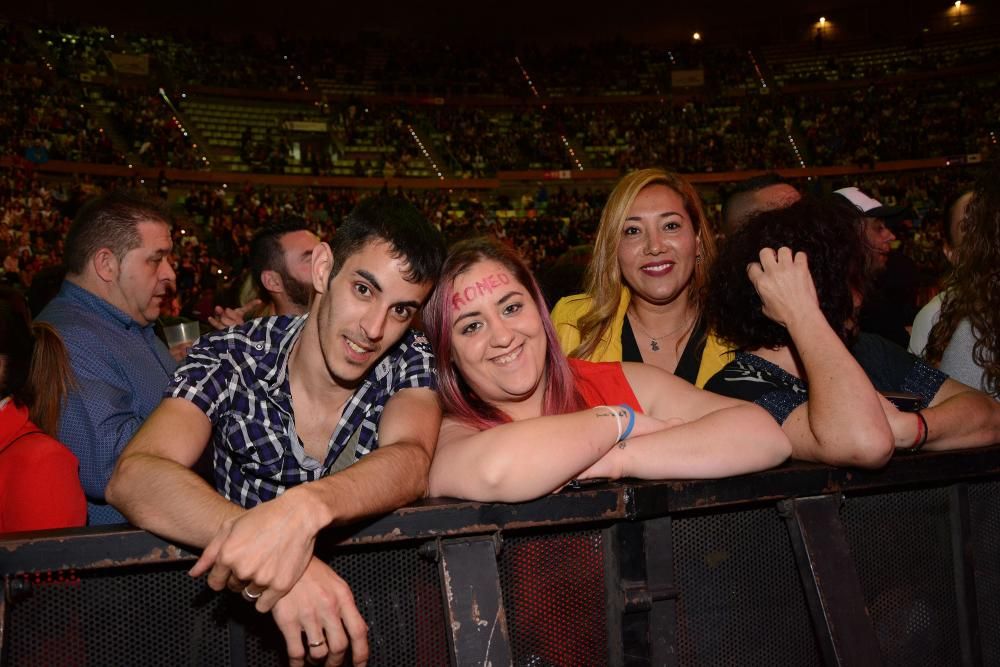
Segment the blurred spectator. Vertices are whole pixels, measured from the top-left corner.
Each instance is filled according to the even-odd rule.
[[[943,226],[944,234],[942,251],[950,264],[955,265],[957,258],[956,249],[961,242],[963,234],[963,225],[972,193],[966,192],[958,196],[946,209],[948,214]],[[930,332],[938,319],[944,294],[944,292],[938,292],[918,313],[912,325],[909,346],[909,351],[918,356],[924,356],[925,350]]]
[[[78,385],[68,392],[60,422],[59,435],[80,460],[82,481],[87,497],[90,525],[124,522],[124,518],[104,500],[104,490],[120,452],[156,406],[177,363],[154,333],[152,324],[159,317],[162,299],[174,282],[174,272],[170,265],[171,237],[166,217],[150,204],[133,196],[115,193],[89,202],[78,214],[67,234],[65,265],[68,273],[59,294],[42,311],[37,320],[51,324],[63,338]]]
[[[77,458],[54,438],[58,423],[61,403],[73,381],[65,350],[56,332],[49,325],[39,324],[30,327],[26,304],[15,291],[0,292],[0,533],[61,528],[85,525],[87,515],[86,501],[80,484]]]
[[[723,234],[729,236],[736,232],[746,219],[756,213],[786,206],[798,200],[801,196],[797,189],[777,174],[772,172],[739,183],[731,189],[722,208]]]
[[[970,385],[979,388],[1000,400],[1000,321],[1000,273],[1000,172],[995,165],[977,181],[960,225],[961,237],[957,248],[954,270],[947,280],[939,317],[931,331],[925,353],[926,358],[947,372],[951,372]]]
[[[916,269],[914,263],[899,252],[893,252],[892,244],[897,240],[888,225],[888,220],[899,216],[903,211],[896,207],[886,206],[854,187],[839,189],[835,193],[852,204],[861,214],[863,234],[868,263],[873,279],[864,296],[864,304],[859,317],[860,330],[880,335],[905,349],[910,334],[907,329],[916,313]]]

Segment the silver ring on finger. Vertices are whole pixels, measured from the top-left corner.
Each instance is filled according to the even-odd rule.
[[[255,593],[251,592],[250,588],[251,587],[247,586],[243,588],[242,594],[243,598],[249,602],[254,602],[262,596],[263,590]]]
[[[319,639],[321,640],[307,642],[308,647],[313,648],[317,648],[326,644],[326,639]]]

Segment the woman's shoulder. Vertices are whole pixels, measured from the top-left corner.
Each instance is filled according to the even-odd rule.
[[[571,324],[575,325],[577,321],[591,309],[593,301],[592,297],[584,293],[564,297],[557,302],[551,313],[551,317],[555,325],[566,324]]]
[[[12,461],[16,459],[20,464],[32,468],[37,466],[48,469],[69,467],[75,471],[78,465],[78,459],[64,444],[40,430],[32,422],[27,422],[26,427],[5,443],[0,449],[10,449],[4,453]]]

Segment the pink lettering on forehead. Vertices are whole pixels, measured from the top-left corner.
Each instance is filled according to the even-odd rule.
[[[491,274],[483,279],[475,282],[475,284],[464,288],[461,292],[454,292],[452,298],[452,304],[453,310],[457,310],[480,296],[492,295],[494,290],[504,285],[508,285],[512,282],[510,276],[505,273]]]

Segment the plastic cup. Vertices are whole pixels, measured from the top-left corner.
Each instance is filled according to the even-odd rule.
[[[197,340],[200,334],[200,327],[198,322],[185,322],[167,326],[163,328],[168,348],[173,348],[178,345],[184,343],[190,344]]]

